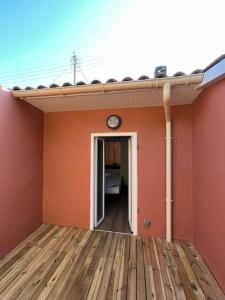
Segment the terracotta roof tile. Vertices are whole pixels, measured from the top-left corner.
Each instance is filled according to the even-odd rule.
[[[93,84],[100,84],[102,82],[100,80],[96,79],[95,79],[90,83]]]
[[[146,75],[142,75],[137,79],[140,80],[146,80],[151,78]]]
[[[203,70],[201,69],[197,69],[191,72],[192,75],[197,74],[203,73]]]
[[[137,80],[149,80],[150,78],[149,76],[145,75],[141,75]],[[172,77],[184,76],[185,74],[184,72],[178,71],[180,72],[176,72]],[[136,80],[132,78],[128,76],[126,77],[124,77],[121,81],[123,82]],[[114,78],[110,78],[105,82],[108,83],[112,83],[119,82]],[[196,74],[203,73],[203,70],[199,69],[195,69],[191,74]],[[103,83],[99,80],[97,79],[95,79],[89,84],[99,84]],[[66,82],[61,85],[62,87],[73,86],[73,84],[69,82]],[[54,83],[53,83],[48,87],[51,88],[55,88],[60,87],[58,84]],[[15,86],[11,89],[14,91],[18,90],[22,90],[23,89],[18,86]],[[80,81],[76,83],[77,86],[84,85],[86,85],[86,83],[82,81]],[[47,87],[43,85],[39,85],[36,89],[40,89],[47,88]],[[34,89],[36,88],[28,86],[24,88],[25,90]],[[169,77],[161,74],[156,78],[160,78]]]
[[[64,87],[68,86],[72,86],[72,84],[68,82],[65,82],[65,84],[64,82],[62,86]]]
[[[39,89],[43,89],[47,87],[43,85],[42,85],[40,85],[36,88]]]
[[[117,80],[113,78],[111,78],[107,80],[106,83],[110,83],[117,82]]]
[[[18,86],[14,86],[12,89],[13,91],[20,90],[22,89]]]
[[[183,73],[185,72],[180,71],[176,72],[173,76],[175,77],[184,76],[187,74]]]
[[[59,85],[54,83],[49,86],[51,88],[59,87]]]
[[[80,85],[85,85],[86,83],[82,81],[80,81],[75,84],[77,85],[79,86]]]
[[[130,77],[128,76],[124,78],[123,77],[122,81],[132,81],[134,80]]]

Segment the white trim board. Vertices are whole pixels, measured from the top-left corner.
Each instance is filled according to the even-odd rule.
[[[132,187],[133,221],[133,226],[132,230],[134,235],[137,235],[138,231],[138,197],[137,199],[138,193],[138,187],[137,164],[137,133],[135,132],[103,132],[99,133],[91,133],[91,137],[90,158],[90,213],[90,229],[93,230],[94,228],[94,191],[95,177],[94,170],[95,172],[94,163],[94,144],[95,138],[100,137],[117,137],[126,136],[131,138],[132,163]]]

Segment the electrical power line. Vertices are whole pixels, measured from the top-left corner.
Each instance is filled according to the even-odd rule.
[[[87,84],[88,82],[88,80],[85,74],[80,65],[79,63],[78,66],[83,77],[86,82]]]
[[[65,62],[51,64],[39,66],[29,67],[30,68],[25,68],[14,70],[10,70],[2,72],[1,73],[2,75],[13,74],[29,72],[29,70],[33,70],[30,72],[35,72],[37,69],[37,71],[50,68],[59,67],[64,65],[68,63],[68,61],[63,61]]]
[[[55,83],[59,78],[65,74],[68,69],[69,68],[72,66],[68,65],[67,66],[63,71],[63,72],[58,75],[52,82],[53,83]]]
[[[40,69],[29,71],[23,72],[25,71],[21,72],[9,73],[8,74],[0,73],[1,76],[9,77],[10,76],[19,76],[25,74],[38,73],[50,70],[54,70],[61,69],[67,65],[68,64],[64,64],[60,66],[56,66],[48,67]]]
[[[67,62],[63,62],[37,67],[32,67],[11,71],[7,71],[0,74],[0,82],[6,85],[10,85],[10,83],[16,82],[16,86],[19,83],[25,82],[29,83],[40,79],[47,78],[55,77],[54,82],[55,82],[64,75],[68,75],[72,73],[73,75],[73,83],[76,84],[76,78],[80,73],[86,82],[88,83],[88,80],[85,71],[96,69],[113,63],[116,60],[108,54],[90,58],[81,60],[83,59],[78,58],[74,53],[71,61],[69,66]],[[73,72],[68,68],[73,66]]]
[[[105,58],[101,59],[91,62],[86,63],[79,59],[78,60],[80,64],[81,65],[86,67],[93,66],[104,63],[115,60],[116,59],[105,59],[107,58],[103,59]]]
[[[24,78],[35,78],[40,76],[43,75],[49,74],[49,75],[58,73],[59,72],[63,72],[67,64],[62,66],[60,67],[49,67],[44,69],[26,72],[21,73],[17,73],[5,75],[1,74],[0,76],[0,80],[3,81],[7,81],[18,80]],[[110,62],[102,61],[97,62],[96,60],[96,62],[92,64],[81,64],[79,61],[80,68],[82,65],[82,69],[85,70],[96,68],[99,66]],[[77,65],[78,63],[78,58],[77,60]]]
[[[85,63],[88,62],[86,63],[97,60],[101,60],[103,59],[111,56],[115,54],[111,53],[110,55],[110,53],[108,54],[97,56],[86,58],[82,59],[84,58],[80,58],[80,61],[83,63]]]
[[[20,82],[25,82],[29,83],[30,81],[34,81],[43,79],[44,78],[48,78],[48,79],[52,76],[50,75],[42,75],[41,77],[29,78],[31,79],[25,78],[18,80],[16,84],[14,85],[19,85]],[[5,86],[6,84],[8,85],[15,82],[14,80],[9,80],[11,81],[7,81],[3,82]],[[64,73],[64,75],[67,74],[71,74],[71,70],[69,73],[68,71]]]
[[[64,68],[67,64],[67,62],[63,62],[65,63],[56,63],[54,64],[37,67],[33,67],[16,70],[12,71],[8,71],[1,73],[0,72],[1,77],[3,76],[7,77],[16,75],[20,76],[20,75],[36,73],[44,72],[50,70],[56,70]],[[100,63],[104,63],[102,62],[105,61],[109,60],[106,56],[99,56],[92,59],[85,60],[79,59],[80,64],[81,64],[86,67],[86,66],[97,65]]]
[[[0,80],[6,81],[13,80],[18,80],[22,78],[31,78],[40,77],[42,75],[51,74],[49,75],[54,74],[56,74],[64,70],[65,68],[66,67],[58,69],[52,70],[47,70],[42,72],[32,73],[33,72],[29,73],[25,73],[20,75],[13,76],[3,77],[0,76]]]
[[[30,80],[29,79],[41,78],[43,76],[51,76],[56,75],[60,72],[61,72],[66,68],[58,70],[45,72],[38,74],[34,74],[19,76],[15,77],[11,77],[4,79],[5,78],[0,79],[1,80],[5,82],[13,81],[17,80],[26,79]]]

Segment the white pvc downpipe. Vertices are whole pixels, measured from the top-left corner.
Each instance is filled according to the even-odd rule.
[[[167,82],[163,87],[163,101],[165,113],[166,127],[166,200],[165,198],[166,204],[166,239],[169,244],[172,240],[172,126],[171,115],[170,106],[171,86],[169,82]]]

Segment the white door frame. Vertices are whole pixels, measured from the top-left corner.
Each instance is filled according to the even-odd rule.
[[[126,136],[131,138],[131,154],[132,164],[131,162],[132,168],[131,172],[132,176],[131,189],[132,204],[133,222],[131,230],[132,230],[134,235],[137,235],[138,229],[138,204],[137,206],[138,201],[137,197],[138,193],[138,186],[137,181],[138,183],[137,170],[137,132],[105,132],[103,133],[91,133],[91,149],[90,153],[91,159],[90,174],[90,229],[93,230],[94,228],[94,212],[95,208],[94,204],[95,198],[95,176],[96,178],[95,169],[95,139],[99,137],[117,137]]]
[[[95,225],[95,226],[99,226],[102,222],[104,220],[105,214],[105,176],[105,172],[104,168],[105,164],[105,157],[104,146],[105,144],[104,139],[100,138],[96,138],[96,142],[94,146],[95,156],[95,160],[94,175],[95,179],[94,186],[95,190],[94,192],[96,196],[96,190],[98,189],[97,185],[98,185],[97,181],[98,165],[98,145],[98,141],[101,140],[103,144],[103,148],[102,152],[103,156],[103,172],[102,177],[103,175],[102,182],[102,194],[103,208],[103,212],[102,217]],[[94,209],[94,215],[96,219],[97,217],[97,207],[95,204]],[[96,200],[97,202],[97,199]]]

